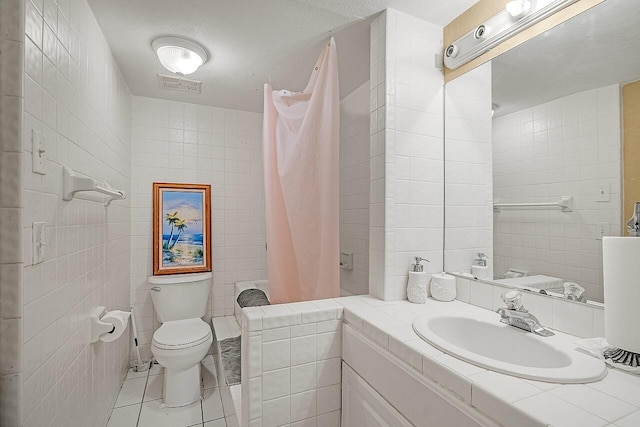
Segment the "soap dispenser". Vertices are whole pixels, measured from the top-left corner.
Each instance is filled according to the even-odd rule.
[[[424,266],[420,263],[423,261],[431,262],[429,260],[416,255],[414,264],[411,264],[408,281],[407,290],[407,296],[409,301],[413,303],[425,303],[428,295],[427,280],[426,272],[424,272]]]
[[[489,269],[487,265],[487,260],[484,258],[488,258],[483,252],[479,252],[476,259],[475,259],[473,264],[471,270],[472,275],[477,279],[489,280],[491,279]]]

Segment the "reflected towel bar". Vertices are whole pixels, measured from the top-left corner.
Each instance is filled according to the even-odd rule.
[[[493,206],[494,210],[498,210],[505,208],[517,209],[520,208],[532,208],[555,207],[561,207],[563,212],[573,212],[573,196],[562,196],[559,202],[549,202],[517,203],[499,203],[499,201],[494,202]]]

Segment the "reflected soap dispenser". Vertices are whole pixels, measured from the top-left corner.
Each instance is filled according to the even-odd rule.
[[[416,255],[414,264],[411,264],[408,281],[407,290],[407,296],[409,301],[413,303],[418,303],[422,304],[426,302],[428,294],[427,281],[427,276],[425,271],[424,273],[424,266],[420,263],[423,261],[430,262],[429,260]]]
[[[491,279],[489,269],[486,258],[488,258],[484,253],[480,252],[476,254],[479,257],[475,259],[473,264],[471,270],[472,275],[477,279],[489,280]]]

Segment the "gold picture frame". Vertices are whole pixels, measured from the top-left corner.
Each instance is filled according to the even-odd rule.
[[[208,272],[212,270],[211,265],[211,186],[203,184],[159,183],[153,183],[153,274],[157,275]]]

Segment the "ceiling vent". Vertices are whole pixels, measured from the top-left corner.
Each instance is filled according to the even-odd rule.
[[[158,73],[158,78],[159,86],[166,89],[183,91],[201,94],[201,87],[202,83],[201,81],[193,80],[182,77],[167,75]]]

